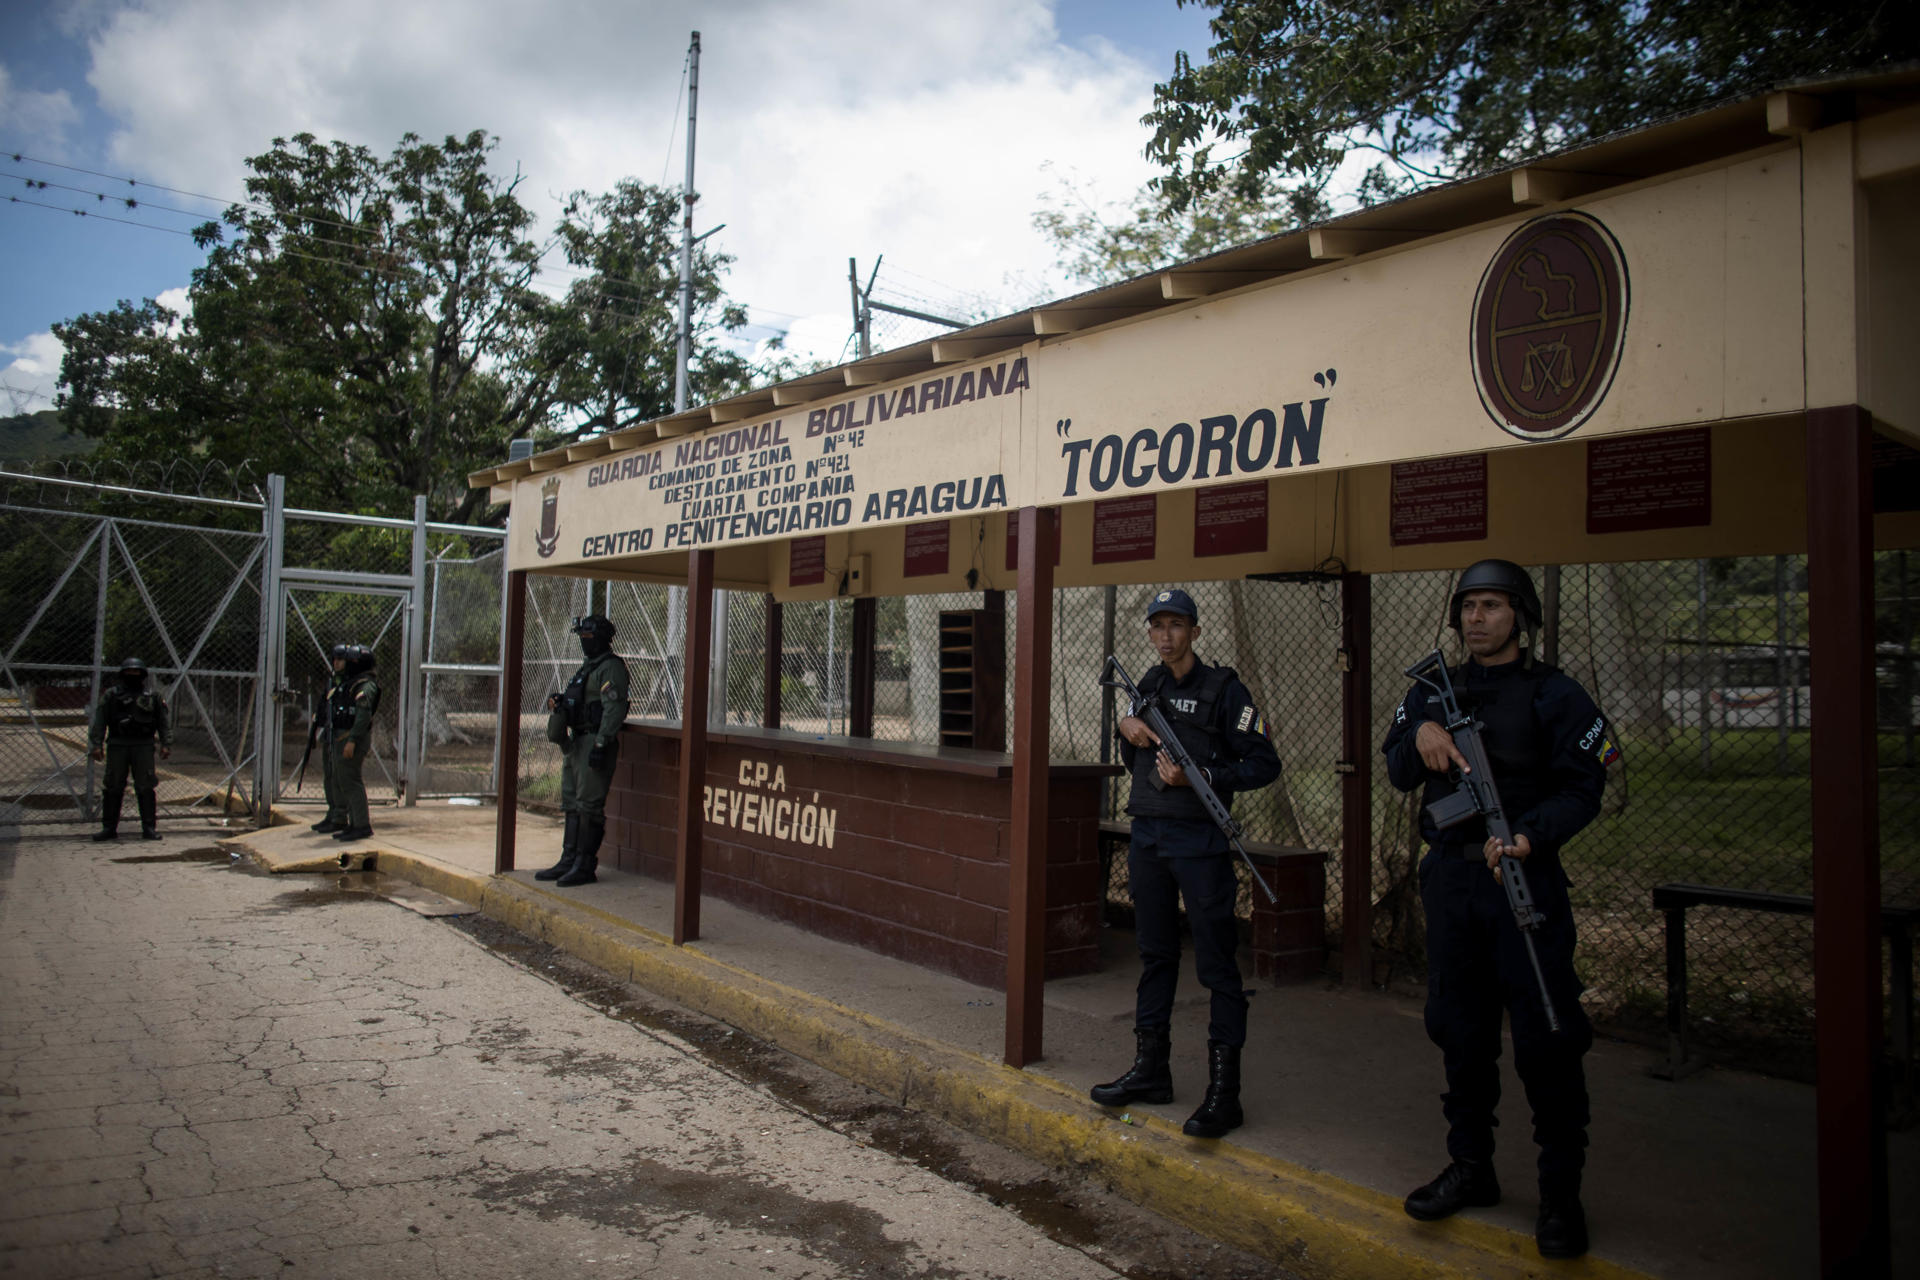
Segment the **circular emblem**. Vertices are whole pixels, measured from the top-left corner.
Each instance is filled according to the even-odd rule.
[[[1475,298],[1472,322],[1474,373],[1482,404],[1497,424],[1512,435],[1529,440],[1555,439],[1569,434],[1590,417],[1605,396],[1620,362],[1628,310],[1628,277],[1619,244],[1600,222],[1584,214],[1562,213],[1527,222],[1508,237],[1486,270]]]

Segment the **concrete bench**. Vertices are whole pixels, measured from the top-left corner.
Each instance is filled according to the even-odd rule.
[[[1669,1054],[1666,1062],[1652,1070],[1656,1078],[1679,1079],[1704,1065],[1688,1051],[1686,913],[1692,907],[1705,906],[1809,916],[1814,912],[1810,896],[1671,882],[1652,888],[1652,905],[1665,915],[1665,937]],[[1899,1120],[1913,1115],[1914,1093],[1913,937],[1920,918],[1920,907],[1882,906],[1882,929],[1891,946],[1892,1050],[1894,1069],[1892,1084],[1892,1115]]]
[[[1327,852],[1269,842],[1242,841],[1250,857],[1277,895],[1278,903],[1271,902],[1256,888],[1252,890],[1251,942],[1256,977],[1276,984],[1317,979],[1324,973],[1327,953],[1325,906]],[[1101,863],[1104,871],[1116,856],[1123,857],[1130,837],[1130,821],[1110,820],[1100,822]]]

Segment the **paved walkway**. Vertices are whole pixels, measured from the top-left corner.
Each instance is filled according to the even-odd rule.
[[[1135,963],[1127,934],[1112,935],[1102,973],[1046,984],[1045,1059],[1021,1072],[999,1063],[1005,1028],[1001,993],[795,929],[708,897],[702,904],[702,939],[683,948],[671,946],[672,885],[603,869],[599,884],[563,891],[533,881],[530,870],[492,875],[494,809],[433,803],[375,812],[375,838],[348,847],[288,825],[237,838],[276,870],[325,869],[371,851],[380,869],[469,902],[590,962],[887,1093],[1048,1161],[1098,1170],[1116,1189],[1197,1229],[1317,1275],[1645,1275],[1709,1280],[1814,1274],[1817,1270],[1813,1088],[1734,1071],[1708,1070],[1675,1085],[1648,1077],[1657,1053],[1639,1045],[1601,1042],[1587,1060],[1595,1119],[1585,1195],[1596,1251],[1578,1264],[1545,1264],[1532,1249],[1533,1154],[1521,1091],[1510,1078],[1499,1170],[1507,1202],[1439,1224],[1416,1224],[1399,1209],[1401,1197],[1444,1165],[1438,1056],[1424,1035],[1418,1002],[1315,984],[1263,988],[1254,1002],[1245,1064],[1247,1125],[1222,1143],[1190,1141],[1178,1128],[1203,1091],[1206,1000],[1187,967],[1174,1017],[1176,1104],[1116,1114],[1089,1102],[1085,1091],[1128,1061]],[[1893,1206],[1920,1204],[1920,1127],[1889,1135]],[[520,865],[537,869],[558,857],[559,821],[522,813],[517,830]],[[1895,1274],[1920,1274],[1920,1220],[1895,1208]]]

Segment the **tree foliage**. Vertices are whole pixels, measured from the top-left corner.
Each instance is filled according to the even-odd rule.
[[[568,262],[582,273],[559,298],[537,287],[543,249],[532,237],[534,217],[518,197],[520,175],[502,176],[489,167],[495,140],[479,130],[432,145],[409,133],[389,155],[301,134],[248,161],[247,200],[195,233],[209,257],[192,279],[188,317],[149,301],[80,316],[53,329],[66,346],[60,405],[69,421],[115,457],[205,456],[287,475],[290,499],[302,505],[392,512],[425,493],[433,519],[467,522],[485,518],[486,494],[468,490],[465,475],[504,457],[509,441],[532,437],[544,445],[656,415],[670,402],[676,325],[677,255],[671,231],[678,195],[626,181],[607,197],[574,196],[555,234]],[[714,331],[745,320],[723,302],[718,274],[727,259],[710,253],[698,257],[696,386],[703,395],[723,394],[745,383],[746,363],[713,345]]]
[[[1321,191],[1348,152],[1365,147],[1382,155],[1360,190],[1363,198],[1382,198],[1418,182],[1484,171],[1770,86],[1920,57],[1920,6],[1865,0],[1469,0],[1408,4],[1367,0],[1176,0],[1215,8],[1208,60],[1197,66],[1182,52],[1144,121],[1154,129],[1147,154],[1166,167],[1155,187],[1178,209],[1225,185],[1253,198],[1264,182],[1286,176]]]
[[[679,192],[626,179],[605,195],[574,192],[557,233],[568,264],[589,274],[572,285],[547,337],[558,371],[557,400],[580,431],[606,431],[657,418],[674,410],[677,353]],[[746,325],[745,310],[726,301],[718,281],[732,259],[697,243],[692,264],[694,339],[689,364],[690,396],[699,401],[745,388],[753,372],[747,359],[713,341],[719,331]]]
[[[1263,179],[1253,197],[1225,184],[1199,193],[1184,206],[1174,207],[1165,196],[1150,186],[1137,192],[1123,208],[1102,210],[1090,203],[1074,185],[1063,179],[1032,216],[1033,224],[1054,248],[1060,266],[1072,280],[1097,288],[1286,230],[1327,215],[1317,191],[1284,191]]]

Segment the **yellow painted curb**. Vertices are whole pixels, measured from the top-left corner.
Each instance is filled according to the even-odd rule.
[[[933,1041],[869,1015],[726,964],[620,918],[504,876],[477,875],[409,854],[380,849],[378,869],[480,907],[485,914],[620,978],[745,1031],[901,1102],[1058,1167],[1075,1168],[1172,1221],[1310,1276],[1330,1280],[1374,1280],[1381,1277],[1580,1277],[1586,1280],[1645,1280],[1643,1274],[1596,1257],[1550,1263],[1538,1257],[1530,1236],[1463,1219],[1423,1225],[1406,1217],[1397,1198],[1227,1143],[1194,1141],[1157,1116],[1135,1115],[1130,1125],[1057,1081]]]

